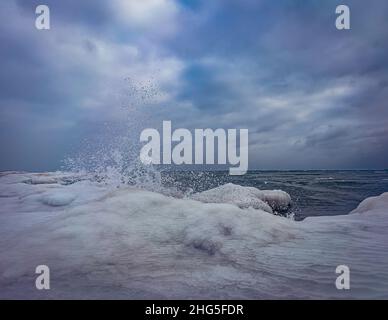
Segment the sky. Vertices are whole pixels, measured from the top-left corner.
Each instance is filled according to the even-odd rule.
[[[0,5],[0,170],[46,171],[59,169],[64,158],[87,146],[94,137],[121,134],[138,140],[137,131],[171,119],[174,128],[249,128],[249,169],[388,169],[388,3],[384,0],[363,1],[303,0],[214,0],[210,1],[186,0],[111,0],[56,1],[4,0]],[[41,3],[50,7],[51,30],[36,30],[35,25],[35,9]],[[349,5],[351,17],[351,30],[335,29],[335,9],[340,4]]]

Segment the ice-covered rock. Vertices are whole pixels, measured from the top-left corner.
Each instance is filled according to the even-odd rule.
[[[35,174],[37,175],[32,175],[30,179],[25,180],[25,183],[34,184],[32,185],[45,184],[54,184],[58,183],[58,179],[59,178],[48,175],[42,175],[44,174],[39,175]]]
[[[379,196],[375,197],[370,197],[364,200],[359,204],[357,208],[352,211],[351,213],[360,213],[360,214],[376,212],[386,214],[388,215],[388,192],[386,192]]]
[[[277,212],[286,211],[291,204],[291,198],[289,194],[281,190],[262,190],[252,187],[247,187],[230,183],[202,192],[191,195],[192,199],[207,203],[228,203],[236,205],[240,208],[246,208],[251,207],[255,209],[259,209],[270,213]]]

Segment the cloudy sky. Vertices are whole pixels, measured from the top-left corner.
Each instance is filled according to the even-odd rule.
[[[363,1],[307,0],[247,0],[243,1],[223,0],[202,1],[192,0],[111,0],[56,1],[3,0],[0,4],[0,170],[56,170],[64,158],[84,146],[85,141],[121,125],[124,120],[128,123],[127,134],[139,138],[131,126],[141,129],[164,120],[172,120],[173,128],[249,128],[250,169],[321,169],[388,168],[388,2],[384,0]],[[340,31],[335,28],[335,7],[343,2],[351,9],[351,30]],[[35,6],[45,3],[50,7],[51,30],[35,29]]]

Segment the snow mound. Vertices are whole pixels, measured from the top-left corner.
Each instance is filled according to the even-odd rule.
[[[73,202],[76,198],[77,197],[73,194],[60,193],[58,192],[59,193],[47,194],[41,197],[41,199],[40,199],[42,203],[47,205],[56,207],[57,206],[64,206],[68,205]]]
[[[58,183],[58,178],[46,175],[36,175],[24,181],[26,182],[25,183],[36,185],[41,184],[54,184]]]
[[[240,208],[246,208],[253,207],[251,208],[262,210],[269,213],[286,211],[291,204],[291,198],[289,194],[281,190],[262,190],[252,187],[245,187],[229,183],[219,187],[195,194],[191,196],[192,199],[206,203],[227,203],[236,205]]]
[[[379,213],[388,214],[388,192],[386,192],[379,196],[375,197],[371,197],[364,200],[359,204],[357,208],[352,211],[351,214],[357,213],[361,214],[365,214],[366,213],[371,214],[372,212]]]

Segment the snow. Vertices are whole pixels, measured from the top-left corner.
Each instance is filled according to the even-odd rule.
[[[363,214],[372,212],[376,214],[381,212],[382,213],[388,211],[387,202],[388,204],[388,192],[384,193],[378,197],[372,197],[368,198],[361,202],[357,208],[350,213],[358,213]]]
[[[41,197],[41,202],[50,206],[63,206],[68,205],[73,201],[76,199],[76,195],[72,194],[55,193],[53,194],[48,194]]]
[[[291,204],[291,196],[282,190],[262,190],[252,187],[245,187],[229,183],[219,187],[195,194],[190,198],[207,203],[228,203],[237,205],[240,208],[246,208],[251,207],[255,209],[259,209],[271,213],[274,211],[285,211]]]
[[[388,194],[365,200],[352,214],[341,216],[311,217],[299,222],[271,214],[269,208],[273,211],[290,203],[291,199],[281,191],[271,192],[233,185],[228,185],[182,199],[128,186],[114,187],[93,181],[90,177],[74,177],[65,173],[45,173],[45,181],[57,182],[32,184],[37,175],[26,173],[10,173],[0,175],[0,298],[120,298],[191,299],[222,298],[229,299],[262,298],[388,298],[388,212]],[[49,265],[52,289],[38,292],[34,287],[36,265]],[[348,265],[351,271],[351,290],[336,290],[335,285],[335,267],[341,264]]]

